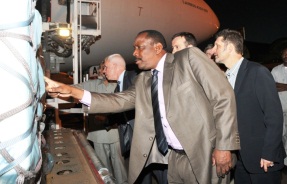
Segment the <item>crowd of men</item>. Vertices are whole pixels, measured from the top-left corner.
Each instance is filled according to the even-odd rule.
[[[70,96],[81,101],[87,108],[89,114],[118,113],[118,118],[106,118],[101,129],[89,134],[88,138],[94,142],[96,152],[115,177],[117,183],[151,183],[153,176],[158,183],[198,183],[203,184],[230,183],[230,173],[234,173],[234,183],[239,184],[281,184],[281,171],[284,165],[286,142],[286,117],[287,49],[282,53],[283,65],[271,72],[262,65],[250,61],[243,57],[243,38],[241,34],[234,30],[225,29],[217,33],[215,43],[203,52],[197,46],[196,40],[193,34],[186,32],[177,33],[171,38],[172,53],[167,52],[167,44],[163,35],[155,30],[145,30],[138,33],[135,38],[133,55],[136,63],[141,72],[137,75],[126,71],[124,58],[118,54],[113,54],[107,57],[101,67],[101,76],[106,76],[101,79],[73,86],[67,85],[45,78],[47,91],[51,97],[63,97]],[[119,127],[127,123],[132,125],[132,135],[131,145],[121,140],[122,133]],[[222,72],[221,68],[216,63],[224,64],[227,70]],[[129,118],[126,112],[134,109],[135,113]],[[97,138],[93,139],[91,134],[98,134]],[[115,137],[111,142],[111,136],[111,130]]]

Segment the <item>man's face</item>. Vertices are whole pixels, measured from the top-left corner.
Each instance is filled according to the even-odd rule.
[[[106,60],[104,64],[105,67],[104,70],[105,75],[108,80],[118,80],[117,75],[118,77],[117,72],[117,68],[116,64],[113,63],[108,60]]]
[[[186,48],[187,48],[186,39],[184,37],[180,36],[176,37],[172,40],[172,50],[173,48],[172,52],[173,54],[177,52]]]
[[[156,68],[157,64],[159,61],[156,54],[156,49],[155,44],[154,44],[152,39],[148,38],[146,38],[146,33],[144,33],[136,37],[134,44],[134,49],[133,56],[137,57],[136,58],[136,64],[137,64],[139,69],[146,70],[152,69]]]
[[[223,41],[223,37],[218,37],[215,42],[214,46],[213,50],[214,49],[215,62],[217,63],[221,63],[225,64],[226,60],[227,59],[229,55],[229,50],[228,52],[227,46],[228,44],[224,42]]]
[[[282,53],[281,57],[283,62],[284,62],[285,65],[287,65],[287,49],[285,49]]]

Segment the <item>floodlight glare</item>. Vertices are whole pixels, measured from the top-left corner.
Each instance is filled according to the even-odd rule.
[[[61,36],[66,37],[70,36],[70,30],[69,29],[61,28],[59,29],[58,30],[58,35]]]

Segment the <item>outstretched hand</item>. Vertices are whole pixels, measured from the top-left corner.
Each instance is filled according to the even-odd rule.
[[[59,97],[67,97],[71,96],[72,91],[72,87],[68,85],[65,85],[65,84],[54,81],[46,77],[44,77],[44,79],[46,83],[46,90],[50,96],[54,98]]]
[[[215,149],[212,155],[212,165],[214,165],[216,166],[216,170],[218,177],[225,177],[225,175],[227,175],[232,167],[232,162],[231,153],[230,151],[220,150]]]

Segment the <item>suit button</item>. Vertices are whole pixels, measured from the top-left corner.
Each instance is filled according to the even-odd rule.
[[[143,157],[147,157],[147,154],[144,154]]]
[[[152,141],[153,139],[153,137],[150,137],[149,140]]]

